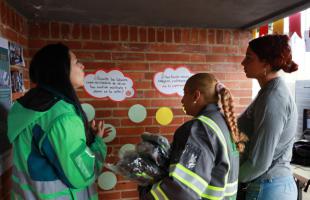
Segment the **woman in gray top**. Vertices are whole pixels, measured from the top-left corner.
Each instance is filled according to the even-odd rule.
[[[240,164],[239,181],[245,185],[246,195],[246,199],[269,200],[279,199],[284,200],[293,200],[297,199],[297,190],[290,167],[292,147],[296,131],[297,121],[297,112],[295,103],[284,81],[279,75],[278,71],[282,69],[285,72],[290,73],[298,70],[298,65],[292,61],[291,49],[288,43],[289,37],[285,35],[268,35],[255,39],[249,42],[245,58],[242,62],[247,77],[257,79],[261,88],[256,98],[241,116],[238,120],[239,129],[249,137],[249,141]]]

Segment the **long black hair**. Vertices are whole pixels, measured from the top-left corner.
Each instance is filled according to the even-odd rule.
[[[37,52],[32,59],[30,65],[29,72],[30,80],[38,86],[36,87],[40,87],[51,92],[58,97],[75,106],[76,111],[82,118],[85,128],[86,142],[89,146],[94,140],[94,136],[89,129],[89,125],[85,114],[82,109],[81,105],[73,86],[70,80],[70,73],[71,69],[70,66],[71,61],[70,56],[70,51],[68,47],[63,44],[60,43],[56,44],[50,44],[44,47]]]

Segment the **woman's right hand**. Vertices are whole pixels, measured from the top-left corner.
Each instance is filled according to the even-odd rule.
[[[93,120],[91,126],[92,129],[96,136],[100,137],[104,137],[108,136],[111,132],[111,130],[112,132],[111,127],[105,128],[104,125],[105,125],[104,120],[99,121],[99,122],[97,125],[96,122],[97,121]]]

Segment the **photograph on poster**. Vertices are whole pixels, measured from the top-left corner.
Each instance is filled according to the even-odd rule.
[[[19,45],[15,43],[11,42],[9,42],[9,49],[10,65],[12,65],[25,66],[24,62],[23,53],[23,48]]]

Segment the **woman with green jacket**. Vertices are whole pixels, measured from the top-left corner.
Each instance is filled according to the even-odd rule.
[[[37,52],[30,63],[29,75],[31,80],[36,86],[28,91],[23,97],[17,100],[10,111],[8,119],[8,136],[10,141],[13,145],[13,160],[12,191],[11,199],[55,199],[59,200],[64,199],[97,199],[98,197],[94,183],[97,174],[101,171],[106,154],[106,146],[101,138],[110,131],[104,129],[104,121],[100,121],[97,126],[94,121],[89,128],[86,118],[74,89],[83,86],[84,72],[83,73],[84,65],[78,61],[76,57],[64,44],[52,44],[44,47]]]

